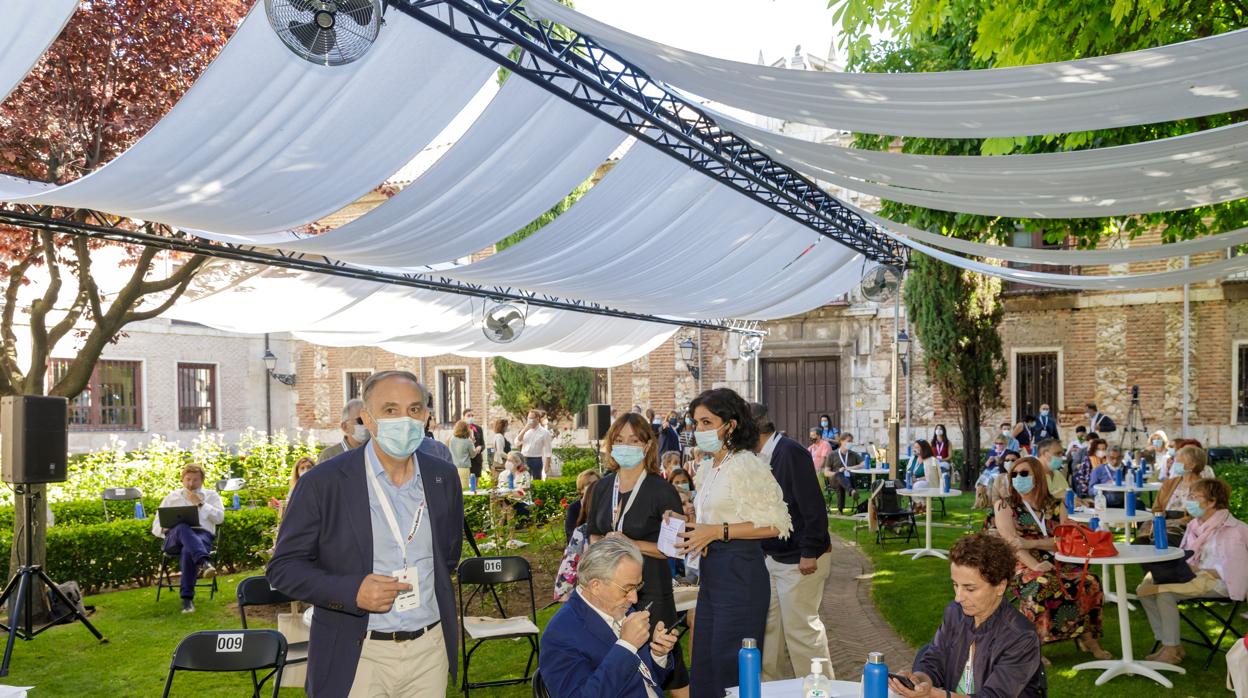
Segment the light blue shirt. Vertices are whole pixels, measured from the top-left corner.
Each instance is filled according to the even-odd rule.
[[[421,606],[401,612],[393,610],[384,614],[369,614],[368,629],[385,632],[414,631],[431,625],[440,618],[435,595],[435,573],[431,517],[426,506],[421,525],[413,539],[407,546],[407,562],[417,570]],[[370,441],[365,449],[367,475],[378,483],[391,505],[402,537],[406,538],[418,509],[426,501],[417,458],[413,456],[414,477],[400,487],[394,485],[387,475],[375,451],[375,444]],[[369,483],[368,488],[373,545],[373,573],[389,576],[403,567],[403,551],[395,537],[377,497],[376,489]]]

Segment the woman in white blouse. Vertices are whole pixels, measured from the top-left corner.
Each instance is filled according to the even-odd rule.
[[[762,646],[770,595],[770,582],[760,543],[761,539],[789,536],[792,526],[781,488],[771,473],[770,466],[753,453],[759,434],[746,402],[732,390],[721,388],[704,392],[691,403],[697,445],[706,455],[695,477],[696,498],[685,508],[686,532],[682,534],[682,552],[698,554],[697,565],[701,579],[697,605],[698,630],[692,649],[691,698],[723,698],[726,689],[738,685],[737,658],[743,638],[753,638]]]

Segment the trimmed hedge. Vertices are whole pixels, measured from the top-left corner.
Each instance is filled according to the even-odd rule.
[[[103,499],[89,499],[63,502],[52,502],[51,507],[55,521],[52,530],[66,526],[89,525],[105,523]],[[286,488],[259,489],[255,490],[248,488],[239,493],[242,506],[265,506],[271,497],[282,498],[286,495]],[[134,501],[107,502],[110,520],[134,518]],[[7,531],[11,537],[13,529],[14,507],[10,506],[0,506],[0,531]],[[164,494],[157,496],[144,496],[142,500],[145,512],[148,517],[154,516]],[[223,495],[223,502],[227,509],[232,505],[232,497]]]
[[[102,589],[136,584],[149,585],[155,580],[161,561],[161,543],[151,533],[151,519],[139,520],[129,518],[106,523],[72,526],[55,526],[49,529],[47,537],[47,570],[50,577],[59,581],[76,580],[88,594]],[[277,521],[277,512],[267,507],[226,512],[225,523],[218,528],[217,564],[224,572],[258,567],[265,562]],[[12,543],[12,531],[0,531],[0,546],[7,549]],[[0,563],[6,579],[8,575],[8,556],[4,556]]]

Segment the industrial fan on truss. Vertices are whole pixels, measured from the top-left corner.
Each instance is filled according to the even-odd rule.
[[[865,299],[872,302],[882,302],[891,298],[899,286],[901,275],[896,267],[885,265],[877,265],[868,271],[864,276],[860,284],[860,292]]]
[[[284,44],[297,55],[310,62],[327,66],[336,66],[351,63],[364,55],[376,39],[383,21],[381,0],[265,0],[265,7],[270,24]]]
[[[500,344],[510,343],[520,336],[526,325],[527,311],[527,305],[523,310],[515,305],[508,303],[497,303],[483,311],[482,330],[487,339]]]
[[[751,359],[761,351],[763,339],[760,335],[743,335],[738,346],[740,356],[746,359]]]

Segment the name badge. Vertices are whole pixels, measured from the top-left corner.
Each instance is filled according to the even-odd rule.
[[[405,569],[396,570],[390,574],[401,583],[411,584],[412,588],[409,592],[400,593],[395,599],[392,610],[401,612],[419,608],[421,604],[419,585],[419,576],[415,567],[409,567]]]

